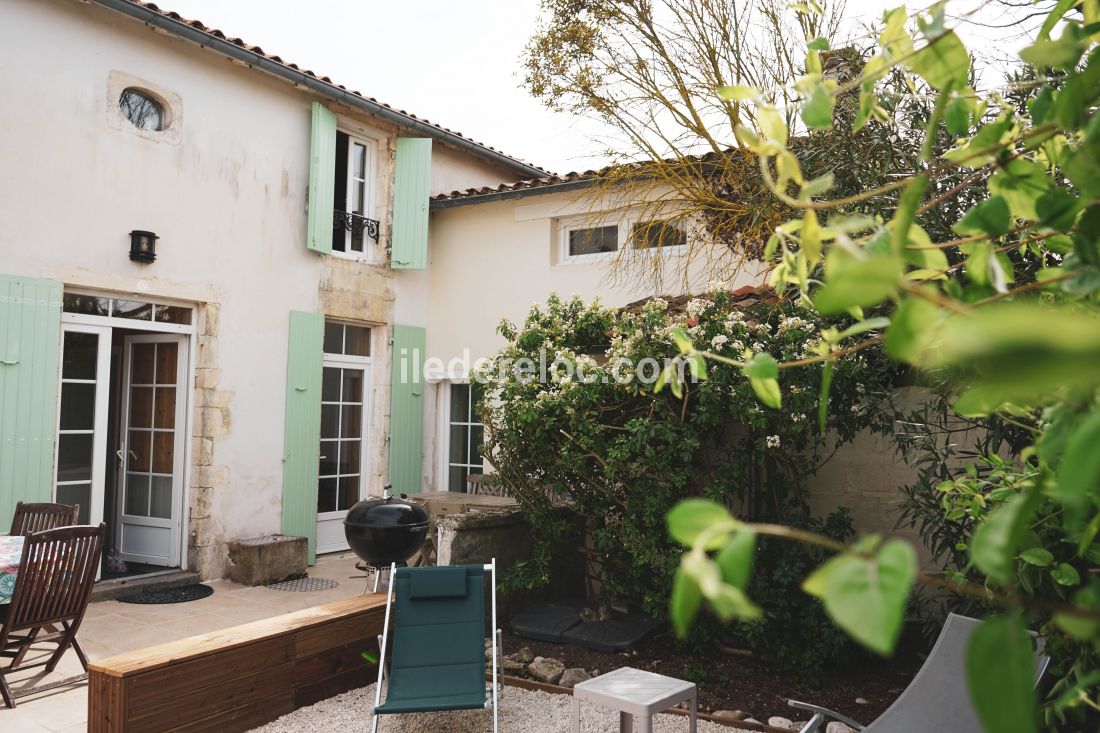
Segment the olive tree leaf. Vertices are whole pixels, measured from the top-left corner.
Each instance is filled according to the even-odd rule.
[[[947,130],[956,137],[962,137],[969,133],[972,107],[972,102],[966,98],[956,94],[948,102],[944,111],[944,119]]]
[[[1073,566],[1066,563],[1060,563],[1055,569],[1051,571],[1051,578],[1060,585],[1071,587],[1076,586],[1080,584],[1080,576],[1077,570]]]
[[[702,600],[702,593],[697,582],[681,567],[675,575],[670,603],[670,615],[677,636],[682,638],[686,636],[699,610]]]
[[[824,83],[818,83],[814,87],[801,110],[801,116],[808,128],[818,130],[828,129],[832,127],[833,121],[833,112],[835,101],[834,97]]]
[[[917,564],[916,555],[912,547],[904,541],[893,539],[884,542],[873,557],[867,558],[851,555],[845,555],[828,564],[823,577],[806,579],[810,588],[816,590],[824,585],[823,601],[826,611],[837,625],[863,646],[881,655],[888,655],[893,651],[901,632],[909,595],[916,576]]]
[[[752,99],[759,95],[759,90],[753,86],[743,85],[728,85],[718,87],[717,93],[721,98],[733,101],[744,101]]]
[[[1019,51],[1019,55],[1022,60],[1036,67],[1052,67],[1066,69],[1072,69],[1079,60],[1087,44],[1073,37],[1068,33],[1058,40],[1041,40]]]
[[[1032,492],[1014,496],[991,512],[973,533],[970,545],[970,551],[973,562],[991,580],[1000,584],[1008,583],[1014,575],[1016,550],[1026,529],[1028,521],[1038,505],[1040,494]]]
[[[1091,493],[1096,494],[1100,481],[1100,410],[1095,410],[1076,426],[1066,439],[1064,453],[1057,471],[1057,482],[1053,494],[1056,499],[1075,507],[1082,507]]]
[[[775,409],[779,409],[782,405],[782,395],[777,379],[766,379],[750,378],[750,385],[759,400],[769,407]]]
[[[1094,640],[1100,633],[1100,621],[1075,614],[1063,613],[1055,614],[1054,622],[1063,630],[1074,638],[1085,641]],[[1073,604],[1078,608],[1100,612],[1100,584],[1094,583],[1076,592],[1073,597]]]
[[[670,334],[681,354],[690,354],[694,349],[692,339],[682,327],[675,327],[670,330]]]
[[[1035,689],[1035,664],[1031,640],[1019,617],[995,616],[982,621],[972,633],[967,645],[965,663],[968,691],[984,730],[999,733],[1037,733],[1037,723]]]
[[[822,373],[822,377],[818,405],[818,429],[820,433],[825,434],[827,421],[829,400],[833,374],[835,366],[835,362],[831,360],[825,362]]]
[[[1008,205],[1009,210],[1014,217],[1031,220],[1039,219],[1039,215],[1036,207],[1038,200],[1052,188],[1053,184],[1052,180],[1043,167],[1033,161],[1017,158],[1006,164],[1004,168],[989,178],[988,187],[991,194],[1002,197]]]
[[[954,31],[949,31],[934,38],[911,58],[908,65],[911,70],[923,78],[935,89],[940,90],[953,86],[959,88],[966,86],[970,63],[970,58],[965,46]]]
[[[879,256],[856,262],[834,275],[830,275],[825,285],[814,294],[813,301],[818,311],[827,315],[843,313],[852,307],[869,307],[880,303],[896,293],[903,270],[901,260],[890,256]]]
[[[747,589],[751,573],[756,543],[756,534],[748,528],[742,528],[733,534],[729,541],[716,556],[715,561],[719,568],[724,582],[742,590]]]
[[[765,137],[783,147],[787,145],[788,131],[786,123],[776,108],[770,105],[763,105],[758,109],[756,117],[761,131]]]
[[[977,234],[987,234],[991,236],[1001,236],[1009,230],[1011,223],[1011,217],[1007,201],[1001,196],[994,196],[971,207],[960,220],[952,227],[955,232],[961,235],[966,236]]]
[[[704,554],[693,551],[685,555],[681,562],[681,571],[690,576],[697,585],[701,593],[714,611],[722,620],[727,621],[737,618],[744,619],[752,619],[759,618],[762,612],[748,597],[742,590],[723,581],[718,565]]]
[[[1028,564],[1040,567],[1048,567],[1053,561],[1053,556],[1051,552],[1041,547],[1036,547],[1025,550],[1020,553],[1020,559]]]
[[[1059,188],[1053,188],[1036,200],[1035,206],[1039,222],[1042,226],[1064,232],[1072,228],[1077,214],[1080,209],[1080,199]]]
[[[943,321],[937,336],[937,348],[928,353],[921,366],[949,368],[971,387],[973,405],[990,403],[994,408],[1009,401],[1023,406],[1041,404],[1059,394],[1086,393],[1100,385],[1100,370],[1094,368],[1100,356],[1100,319],[1089,311],[1067,306],[1050,306],[1035,302],[990,303],[966,315],[951,316]]]
[[[935,336],[936,326],[942,318],[942,314],[937,306],[925,300],[917,298],[905,298],[899,304],[891,319],[891,324],[885,335],[885,345],[887,352],[892,358],[911,364],[918,364],[922,361],[930,343]]]
[[[728,526],[731,530],[739,524],[730,515],[726,508],[712,501],[694,498],[681,501],[667,513],[666,521],[670,536],[677,542],[685,546],[693,546],[701,533],[716,526]],[[722,546],[723,538],[717,535],[708,549],[717,549]]]
[[[776,379],[778,376],[778,364],[774,357],[767,353],[763,352],[757,352],[752,358],[742,369],[743,374],[751,378],[760,379]]]

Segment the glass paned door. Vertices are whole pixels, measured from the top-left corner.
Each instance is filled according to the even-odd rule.
[[[482,473],[484,466],[480,450],[484,440],[484,428],[476,411],[477,404],[483,397],[483,386],[475,383],[451,383],[448,425],[448,438],[447,491],[467,492],[467,478],[472,473]]]
[[[170,567],[178,565],[182,511],[182,487],[185,422],[186,337],[173,335],[127,336],[124,347],[122,425],[118,455],[120,462],[119,547],[126,560]]]
[[[104,490],[110,371],[111,329],[107,327],[65,324],[63,328],[55,485],[55,500],[59,503],[79,506],[79,522],[83,524],[97,524],[103,521]]]
[[[317,551],[321,553],[342,551],[348,549],[343,529],[343,522],[348,510],[365,495],[366,477],[366,420],[370,379],[370,365],[340,360],[326,356],[323,369],[321,434],[318,495]]]

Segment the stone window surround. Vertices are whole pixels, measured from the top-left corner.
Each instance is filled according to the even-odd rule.
[[[106,96],[106,109],[108,126],[113,129],[128,132],[150,141],[175,145],[181,143],[183,116],[182,101],[181,96],[156,84],[122,71],[113,70],[108,73]],[[132,87],[150,96],[162,105],[165,118],[164,129],[155,131],[139,129],[123,116],[119,104],[119,99],[124,90]]]

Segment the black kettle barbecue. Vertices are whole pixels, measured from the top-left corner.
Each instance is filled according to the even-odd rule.
[[[392,486],[387,485],[383,490],[383,497],[364,500],[352,506],[344,520],[345,536],[352,551],[368,566],[378,570],[389,567],[391,563],[402,565],[419,550],[426,538],[429,526],[428,512],[420,505],[406,500],[406,494],[396,497],[391,495]]]

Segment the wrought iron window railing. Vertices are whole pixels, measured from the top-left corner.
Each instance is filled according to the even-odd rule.
[[[380,222],[354,213],[334,210],[333,225],[334,230],[342,230],[350,232],[357,237],[361,237],[365,234],[377,244],[379,240],[379,234]]]

